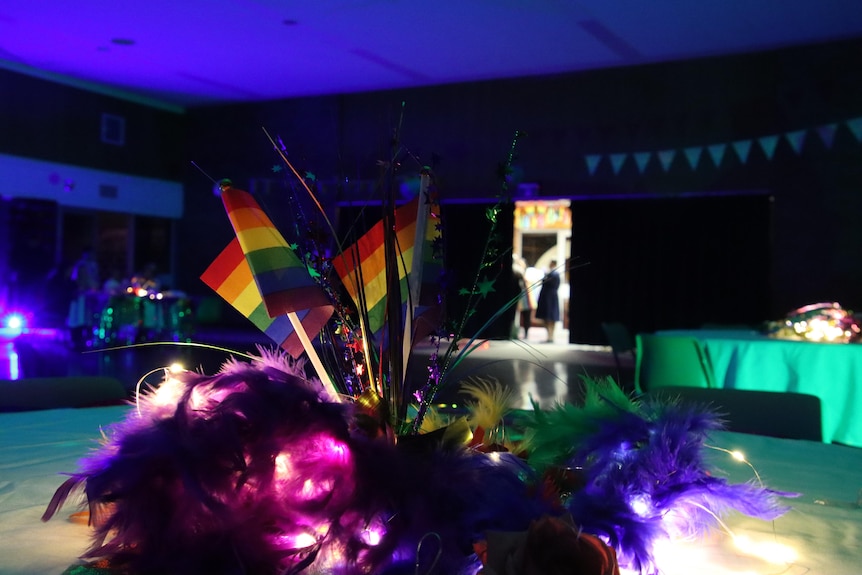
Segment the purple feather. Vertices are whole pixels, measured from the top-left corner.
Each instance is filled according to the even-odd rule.
[[[723,479],[713,476],[703,458],[705,440],[709,432],[721,428],[721,422],[716,414],[698,407],[672,402],[668,403],[647,403],[634,412],[622,412],[605,420],[596,432],[584,438],[567,465],[582,469],[585,487],[572,495],[567,503],[568,509],[586,531],[603,536],[617,549],[620,564],[641,573],[658,573],[652,554],[652,544],[656,539],[704,533],[718,525],[717,517],[732,509],[762,519],[772,519],[787,511],[779,497],[793,494],[779,493],[750,484],[729,484]]]
[[[332,402],[318,383],[305,379],[301,365],[282,355],[264,353],[250,364],[230,361],[214,376],[187,372],[170,379],[141,399],[139,406],[109,432],[105,445],[82,461],[79,470],[59,488],[44,515],[47,520],[76,489],[84,488],[95,535],[85,558],[106,558],[114,569],[164,575],[294,574],[322,570],[333,575],[398,575],[419,572],[440,575],[473,575],[480,566],[471,546],[489,531],[526,531],[534,519],[568,511],[586,532],[601,536],[615,548],[621,564],[644,574],[657,572],[651,547],[658,538],[702,533],[716,525],[718,516],[730,509],[768,520],[785,512],[778,493],[750,484],[732,485],[712,475],[703,458],[705,437],[722,424],[714,413],[678,403],[635,403],[611,389],[607,406],[596,392],[582,415],[571,407],[554,427],[537,415],[538,426],[564,446],[556,447],[537,437],[545,455],[561,453],[554,465],[579,469],[582,487],[568,495],[564,505],[544,498],[537,470],[511,454],[487,454],[444,442],[440,433],[398,437],[396,443],[369,435],[351,404]]]
[[[55,511],[77,485],[84,488],[94,524],[94,540],[85,558],[107,558],[112,566],[132,572],[167,574],[299,573],[317,565],[336,575],[412,572],[419,561],[426,573],[447,574],[474,573],[478,563],[470,545],[486,530],[522,530],[552,506],[529,494],[531,471],[524,463],[505,454],[500,458],[436,442],[434,434],[392,444],[359,432],[351,405],[329,402],[319,386],[302,378],[300,367],[278,356],[266,356],[252,365],[230,362],[215,377],[185,372],[144,397],[125,420],[111,429],[107,443],[80,463],[80,471],[61,487],[45,518]]]

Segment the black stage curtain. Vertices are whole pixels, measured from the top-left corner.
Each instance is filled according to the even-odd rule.
[[[572,202],[571,292],[569,310],[570,342],[607,344],[600,325],[604,321],[620,321],[627,325],[632,333],[716,324],[757,326],[769,318],[771,285],[772,196],[759,194],[688,195],[669,198],[593,199]]]
[[[441,207],[445,248],[445,259],[446,317],[453,321],[460,321],[468,306],[468,298],[460,293],[462,289],[471,290],[487,247],[498,256],[493,265],[482,269],[479,275],[479,281],[494,279],[493,289],[484,296],[474,296],[473,301],[473,311],[462,334],[466,338],[478,334],[481,339],[509,339],[512,334],[515,316],[514,306],[486,325],[491,318],[519,293],[519,289],[512,270],[512,253],[514,222],[514,203],[502,204],[496,216],[497,223],[492,237],[492,225],[486,213],[495,203],[444,203]],[[490,246],[485,246],[490,239]]]

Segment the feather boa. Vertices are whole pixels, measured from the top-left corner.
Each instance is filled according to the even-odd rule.
[[[710,432],[723,428],[720,417],[706,407],[674,401],[638,401],[626,396],[612,380],[587,380],[585,401],[582,407],[563,405],[549,412],[534,411],[526,440],[534,451],[530,461],[545,468],[556,466],[576,471],[578,487],[566,497],[565,507],[585,531],[601,536],[617,550],[620,565],[639,573],[659,573],[652,554],[653,542],[657,540],[702,535],[718,526],[720,517],[732,509],[768,521],[789,510],[780,500],[797,494],[776,492],[751,483],[733,484],[713,475],[704,458],[705,442]]]
[[[657,571],[650,549],[656,538],[703,533],[728,508],[769,520],[784,511],[777,493],[750,484],[732,485],[710,474],[702,456],[706,433],[721,426],[714,413],[679,404],[639,403],[626,396],[612,381],[588,381],[584,406],[565,405],[547,412],[536,410],[527,423],[526,459],[505,452],[487,453],[468,448],[452,429],[401,437],[394,443],[362,426],[358,404],[332,402],[319,384],[304,377],[303,365],[279,354],[263,352],[251,364],[231,360],[214,376],[188,372],[176,375],[143,396],[127,418],[109,430],[100,448],[81,461],[79,469],[58,490],[43,516],[47,521],[77,489],[85,493],[94,534],[85,558],[106,561],[113,569],[132,574],[196,575],[325,573],[329,575],[475,574],[481,567],[473,546],[488,533],[524,532],[542,518],[572,515],[580,532],[597,536],[612,546],[623,565],[645,574]],[[542,482],[551,469],[577,470],[577,486],[550,493]],[[494,391],[481,387],[481,394],[496,398]]]
[[[357,431],[351,405],[327,401],[320,387],[302,377],[300,366],[281,356],[265,355],[251,365],[230,361],[217,376],[182,373],[140,399],[139,408],[112,429],[102,447],[81,462],[80,469],[58,490],[43,519],[49,519],[76,488],[85,490],[95,537],[84,558],[107,558],[112,567],[138,574],[282,574],[308,571],[332,574],[413,573],[419,564],[425,573],[474,573],[477,565],[471,544],[487,529],[520,530],[552,506],[528,491],[531,469],[515,457],[491,458],[475,451],[436,443],[434,434],[392,444]]]

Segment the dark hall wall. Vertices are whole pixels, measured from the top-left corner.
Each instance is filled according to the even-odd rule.
[[[862,41],[856,40],[758,54],[597,71],[553,77],[475,83],[272,102],[257,105],[202,108],[189,112],[187,160],[195,160],[215,178],[231,177],[238,185],[256,189],[276,211],[288,188],[298,189],[295,179],[273,169],[280,164],[261,128],[281,137],[290,159],[302,173],[313,173],[323,203],[374,198],[380,161],[390,158],[393,134],[401,136],[400,174],[407,179],[422,164],[434,165],[443,198],[493,198],[500,190],[499,167],[505,160],[516,131],[521,133],[513,164],[513,180],[540,183],[541,196],[582,198],[641,197],[710,192],[756,192],[773,196],[769,222],[723,215],[727,227],[764,225],[771,233],[770,292],[754,312],[764,320],[779,317],[792,308],[816,301],[833,300],[852,308],[862,307],[862,268],[859,264],[862,229],[858,222],[862,207],[862,146],[843,122],[862,115]],[[180,240],[184,285],[193,292],[196,278],[230,238],[230,227],[208,179],[186,165],[187,212]],[[591,175],[585,155],[655,151],[724,143],[793,131],[810,130],[799,155],[782,138],[771,159],[755,144],[746,163],[729,150],[719,167],[706,157],[692,170],[681,153],[666,171],[654,157],[641,173],[630,159],[616,175],[606,158]],[[834,144],[829,148],[812,132],[816,126],[838,122]],[[580,253],[574,244],[572,255],[587,261],[602,254]]]
[[[147,177],[178,181],[182,175],[185,114],[129,101],[121,98],[92,92],[5,70],[0,70],[0,153]],[[125,143],[121,146],[101,142],[101,125],[103,113],[125,119]]]

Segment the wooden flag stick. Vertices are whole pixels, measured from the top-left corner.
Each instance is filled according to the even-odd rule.
[[[323,385],[330,393],[333,399],[338,402],[342,401],[340,394],[337,392],[331,379],[325,369],[316,350],[313,346],[307,333],[298,316],[295,312],[288,312],[287,315],[307,354],[317,374]]]

